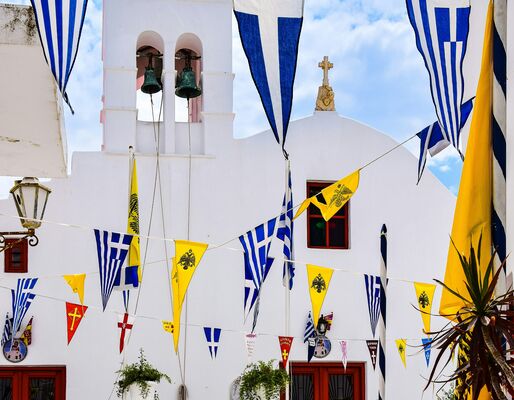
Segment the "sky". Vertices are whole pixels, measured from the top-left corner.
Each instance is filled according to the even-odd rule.
[[[435,113],[431,98],[427,72],[415,45],[414,34],[407,17],[404,0],[306,0],[294,94],[292,120],[313,114],[318,87],[323,79],[318,64],[326,54],[334,65],[329,75],[331,85],[335,92],[335,102],[338,113],[371,126],[399,141],[406,139],[435,121]],[[72,151],[99,151],[102,143],[102,127],[99,121],[102,91],[101,37],[102,0],[90,0],[78,56],[67,90],[76,115],[71,115],[67,109],[65,115],[70,165]],[[256,89],[251,79],[247,61],[242,50],[235,21],[233,19],[233,71],[235,75],[234,87],[235,137],[245,137],[269,129]],[[462,167],[461,160],[452,148],[429,160],[428,168],[456,195]],[[12,178],[0,180],[0,197],[5,197],[12,182]],[[419,141],[415,138],[406,147],[418,156]],[[29,4],[29,0],[9,0],[10,3]]]

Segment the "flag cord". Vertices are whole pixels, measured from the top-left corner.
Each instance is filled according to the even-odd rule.
[[[384,153],[374,159],[370,161],[360,168],[358,170],[362,170],[366,168],[372,164],[378,161],[382,158],[386,156],[398,148],[402,146],[408,142],[416,137],[417,137],[417,133],[416,133],[390,149]]]

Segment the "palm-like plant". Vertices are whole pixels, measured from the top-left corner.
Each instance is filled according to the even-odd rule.
[[[493,265],[494,253],[483,273],[480,263],[481,236],[477,252],[471,244],[469,258],[458,252],[465,279],[467,294],[459,293],[438,280],[434,280],[466,304],[454,315],[443,315],[454,320],[437,332],[431,332],[434,336],[432,345],[439,350],[425,390],[432,383],[442,383],[455,382],[455,399],[467,399],[471,393],[473,400],[477,399],[484,385],[494,400],[506,400],[505,391],[514,394],[514,369],[506,361],[505,352],[502,347],[502,340],[506,341],[511,349],[514,348],[514,323],[512,319],[514,312],[508,310],[514,299],[514,292],[510,289],[504,294],[496,295],[495,291],[503,263],[496,273]],[[460,348],[461,355],[458,369],[448,377],[440,379],[444,369],[451,361],[457,348],[456,343]],[[448,358],[444,358],[445,353]]]

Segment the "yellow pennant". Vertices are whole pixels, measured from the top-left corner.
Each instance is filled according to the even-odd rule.
[[[172,303],[173,313],[173,324],[174,328],[172,333],[173,335],[175,352],[178,352],[178,344],[180,332],[181,305],[179,299],[178,279],[177,266],[175,260],[175,256],[172,260],[171,287],[172,285],[172,297],[173,305]]]
[[[420,311],[424,326],[424,333],[428,334],[430,331],[431,316],[431,312],[434,294],[437,285],[415,282],[414,283],[417,300],[417,306]]]
[[[168,321],[162,320],[162,325],[165,332],[173,334],[174,330],[174,326],[173,321]]]
[[[307,273],[309,289],[312,306],[313,323],[316,325],[320,314],[321,308],[325,298],[333,272],[333,269],[311,265],[307,264]]]
[[[75,294],[77,292],[81,305],[84,305],[84,285],[86,277],[86,273],[83,274],[67,275],[62,276],[69,285]]]
[[[139,219],[139,208],[138,189],[137,172],[136,161],[134,157],[132,157],[132,163],[131,167],[132,171],[130,178],[130,188],[128,210],[128,214],[127,233],[134,235],[129,248],[128,261],[128,266],[138,266],[138,276],[139,282],[141,282],[142,276],[140,256],[140,239],[138,235],[140,234]]]
[[[321,191],[321,195],[324,199],[324,203],[320,202],[317,197],[320,195],[308,198],[302,203],[294,218],[295,219],[307,209],[310,204],[312,204],[318,207],[325,221],[329,221],[348,201],[354,194],[358,187],[360,174],[359,170],[358,170],[327,187]]]
[[[395,340],[398,351],[399,354],[404,365],[405,368],[406,366],[406,353],[407,343],[406,339],[399,339]]]

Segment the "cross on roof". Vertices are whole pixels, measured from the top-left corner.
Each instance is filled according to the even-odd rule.
[[[323,83],[324,87],[329,85],[328,75],[328,71],[334,67],[333,63],[329,62],[328,56],[324,56],[323,61],[319,62],[318,66],[323,70]]]

